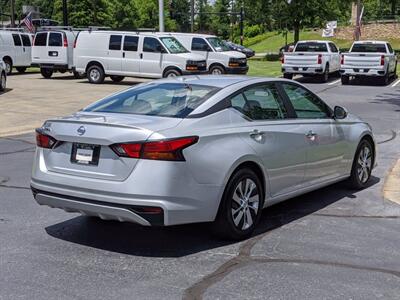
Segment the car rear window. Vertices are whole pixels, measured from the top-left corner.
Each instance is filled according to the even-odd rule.
[[[47,32],[43,33],[37,33],[34,40],[34,46],[46,46],[47,36]]]
[[[295,51],[296,52],[326,52],[328,51],[326,43],[308,42],[306,43],[301,43],[297,44]]]
[[[352,48],[351,52],[360,53],[387,53],[385,44],[375,44],[369,43],[371,44],[364,43],[366,44],[354,44]]]
[[[159,116],[166,117],[184,118],[205,101],[220,89],[210,86],[196,85],[192,85],[184,83],[151,83],[124,91],[106,98],[95,103],[84,109],[85,112],[95,112],[118,113]]]
[[[49,34],[49,43],[48,41],[49,46],[57,47],[61,47],[63,45],[62,38],[62,34],[60,33],[53,33],[53,32]]]
[[[21,36],[23,44],[23,46],[28,47],[32,46],[31,45],[31,41],[29,36],[25,34],[22,34]]]

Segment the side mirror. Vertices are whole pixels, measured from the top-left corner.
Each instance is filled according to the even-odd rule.
[[[156,50],[158,53],[167,53],[167,52],[164,47],[160,46],[162,45],[157,45]]]
[[[341,119],[345,119],[347,117],[348,113],[346,109],[340,106],[335,106],[334,109],[334,118],[339,120]]]

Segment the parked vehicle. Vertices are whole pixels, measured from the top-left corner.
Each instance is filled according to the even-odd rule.
[[[0,90],[1,92],[5,90],[6,89],[7,75],[7,71],[6,66],[4,62],[0,60]]]
[[[162,34],[147,32],[125,32],[103,31],[82,31],[77,38],[74,56],[77,71],[86,73],[89,81],[92,83],[102,83],[106,76],[110,76],[113,81],[118,82],[124,79],[125,76],[144,77],[152,78],[173,77],[182,75],[201,74],[206,72],[206,62],[201,56],[191,53],[174,38],[167,34]]]
[[[225,42],[232,51],[237,51],[242,53],[246,55],[247,58],[250,58],[254,56],[255,55],[255,51],[249,48],[247,48],[241,45],[233,43],[234,42],[229,41],[225,41]]]
[[[73,59],[74,43],[79,32],[69,27],[62,27],[54,26],[52,27],[45,27],[37,32],[34,38],[34,42],[32,50],[32,62],[40,67],[41,73],[44,78],[51,78],[54,72],[59,72],[63,73],[68,72],[72,72],[76,78],[80,78],[83,75],[75,71]]]
[[[260,218],[262,208],[284,200],[347,179],[351,187],[359,189],[367,186],[375,160],[375,144],[370,126],[340,107],[332,109],[317,96],[298,83],[281,79],[276,79],[210,75],[170,78],[142,84],[107,97],[70,116],[46,121],[36,132],[37,147],[33,167],[31,185],[35,199],[40,204],[102,218],[133,222],[147,226],[165,226],[198,222],[214,222],[214,228],[226,237],[240,239],[248,237]]]
[[[6,66],[6,73],[11,75],[13,67],[15,67],[19,73],[24,73],[28,67],[30,67],[32,62],[31,59],[31,41],[32,37],[31,34],[25,32],[21,29],[9,29],[5,30],[0,30],[0,57],[4,62]]]
[[[343,53],[341,57],[341,69],[340,69],[342,84],[349,84],[350,77],[355,77],[359,78],[366,77],[377,77],[383,85],[389,84],[391,76],[396,77],[397,71],[397,58],[395,53],[390,44],[390,43],[382,41],[358,41],[353,43],[352,47],[348,53]]]
[[[282,71],[284,75],[284,78],[291,79],[297,74],[305,76],[318,76],[322,82],[327,82],[331,73],[339,72],[340,68],[340,54],[338,49],[333,42],[325,41],[299,41],[292,52],[285,52],[281,60],[282,62]]]
[[[207,60],[207,66],[210,74],[218,75],[221,74],[247,74],[248,70],[247,60],[245,55],[237,51],[232,51],[224,41],[217,37],[212,35],[181,33],[170,33],[174,36],[188,49],[192,52],[200,55]]]

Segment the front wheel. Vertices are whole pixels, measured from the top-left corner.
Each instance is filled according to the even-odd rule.
[[[5,66],[5,70],[7,75],[11,75],[13,66],[12,61],[10,59],[6,58],[7,59],[4,59]]]
[[[212,66],[209,71],[210,74],[215,75],[219,75],[224,74],[226,73],[223,67],[221,66],[215,65],[217,66]]]
[[[0,76],[0,91],[4,91],[6,88],[6,76],[5,72],[2,72]]]
[[[181,76],[181,75],[180,71],[179,71],[175,69],[170,69],[166,71],[165,71],[163,75],[164,78],[168,78]]]
[[[53,74],[53,69],[49,68],[41,68],[40,70],[43,77],[47,79],[51,78]]]
[[[213,225],[215,233],[224,238],[236,240],[240,240],[250,237],[260,219],[264,201],[264,194],[261,181],[255,173],[250,168],[244,168],[239,170],[232,176],[227,185],[221,202],[217,217]]]
[[[103,69],[99,66],[97,65],[93,65],[88,69],[87,73],[87,77],[90,83],[96,84],[100,84],[104,82],[105,76]]]
[[[348,181],[350,187],[357,190],[361,189],[366,187],[370,179],[373,165],[373,146],[370,141],[366,140],[362,140],[357,149],[352,166],[351,175]]]

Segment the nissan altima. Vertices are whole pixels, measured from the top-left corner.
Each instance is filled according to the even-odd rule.
[[[70,116],[49,120],[36,130],[37,149],[35,155],[31,183],[34,197],[39,204],[109,220],[127,221],[146,226],[166,226],[198,222],[210,222],[217,233],[226,238],[241,239],[249,237],[260,219],[262,209],[289,198],[344,180],[353,188],[360,189],[367,186],[375,160],[375,141],[369,125],[337,105],[332,109],[317,96],[299,83],[282,79],[254,78],[242,76],[194,76],[165,79],[139,85],[107,97]]]

